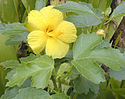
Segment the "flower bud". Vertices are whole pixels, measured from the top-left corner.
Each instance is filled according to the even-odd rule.
[[[103,38],[105,34],[103,29],[101,29],[97,31],[97,35],[99,36],[103,36]]]

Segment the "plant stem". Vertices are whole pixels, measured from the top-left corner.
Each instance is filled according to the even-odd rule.
[[[121,88],[122,88],[125,82],[125,80],[122,80],[120,87]]]
[[[57,89],[56,78],[55,80],[56,76],[55,67],[53,70],[53,75],[51,77],[52,83],[53,81],[54,88],[56,91]]]
[[[66,77],[68,77],[74,67],[73,65],[69,70],[67,74],[62,78],[62,81],[64,81]]]
[[[50,87],[49,86],[47,87],[55,93],[60,93]]]
[[[116,48],[121,37],[122,33],[123,32],[120,32],[115,42],[114,48]]]
[[[57,90],[57,86],[55,77],[52,75],[51,77],[54,87],[55,90]]]
[[[59,76],[58,80],[59,92],[62,92],[62,87],[60,78]]]

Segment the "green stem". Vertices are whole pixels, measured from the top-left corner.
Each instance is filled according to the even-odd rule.
[[[60,93],[50,87],[49,86],[47,87],[55,93]]]
[[[68,77],[74,67],[73,65],[69,70],[67,74],[62,78],[62,81],[64,81],[66,77]]]
[[[59,92],[62,92],[62,87],[60,78],[59,76],[58,80]]]
[[[57,90],[57,86],[55,77],[52,75],[51,77],[54,87],[55,90]]]
[[[120,87],[121,88],[122,88],[125,82],[125,80],[122,80]]]
[[[116,48],[121,37],[122,33],[121,31],[117,38],[115,42],[114,48]]]
[[[55,90],[57,90],[56,78],[55,80],[56,76],[55,67],[53,70],[53,75],[51,77],[54,87]]]

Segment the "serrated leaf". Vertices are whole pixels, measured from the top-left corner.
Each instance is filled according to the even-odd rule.
[[[28,33],[27,29],[19,23],[6,24],[0,23],[0,32],[3,34],[8,36],[9,37],[7,41],[6,42],[7,45],[17,45],[21,43],[22,41],[26,41]]]
[[[4,67],[5,68],[14,68],[18,66],[19,66],[19,62],[16,60],[8,60],[6,61],[1,63]]]
[[[125,80],[125,68],[121,68],[120,71],[115,71],[110,69],[109,71],[110,75],[110,77],[112,77],[119,81]]]
[[[21,63],[22,62],[29,62],[35,59],[40,57],[40,55],[38,55],[30,54],[30,56],[23,58],[24,57],[20,58]]]
[[[88,57],[90,53],[94,48],[94,47],[102,42],[102,41],[101,37],[98,36],[94,33],[91,34],[86,34],[88,35],[82,34],[80,35],[77,40],[73,47],[73,54],[74,60],[72,62],[73,64],[76,68],[84,77],[93,82],[97,84],[102,81],[102,82],[105,81],[104,74],[103,70],[99,67],[99,65],[95,63],[93,59],[85,58]]]
[[[40,10],[44,7],[46,6],[48,0],[36,0],[35,6],[35,10]]]
[[[81,77],[77,77],[73,82],[74,82],[74,89],[76,93],[82,94],[83,93],[87,95],[90,90],[94,93],[97,94],[99,90],[99,86],[98,85],[91,82],[83,77],[79,76]]]
[[[40,89],[37,89],[30,87],[27,88],[23,88],[19,90],[19,93],[12,99],[51,99],[49,98],[50,96],[48,95],[50,94],[45,91]]]
[[[104,48],[102,47],[98,48],[97,45],[98,47],[101,42],[102,42],[102,38],[101,40],[100,37],[93,33],[91,34],[87,34],[85,35],[81,34],[78,38],[75,44],[74,45],[73,50],[73,54],[74,60],[72,62],[73,64],[80,73],[86,78],[92,81],[93,82],[98,84],[99,82],[104,81],[104,76],[103,72],[101,68],[97,62],[104,64],[109,67],[115,70],[121,69],[119,68],[121,67],[125,67],[125,60],[124,62],[125,56],[122,55],[124,54],[121,54],[119,50],[113,49],[109,47]]]
[[[51,99],[70,99],[69,96],[64,95],[66,94],[60,93],[59,94],[55,94],[51,96]]]
[[[26,79],[30,77],[32,78],[32,81],[31,86],[38,88],[45,88],[47,85],[51,75],[52,71],[54,67],[54,63],[53,59],[45,55],[43,56],[37,57],[37,58],[31,61],[27,62],[22,62],[21,66],[17,67],[16,72],[11,78],[7,78],[9,79],[9,83],[8,81],[7,86],[8,86],[12,87],[16,85],[21,86]]]
[[[100,24],[102,21],[96,17],[92,14],[88,13],[84,13],[86,14],[72,15],[68,16],[66,19],[66,20],[71,22],[75,24],[76,27],[81,27],[92,26]]]
[[[116,8],[113,12],[112,15],[112,17],[123,16],[125,16],[125,1],[117,7]]]

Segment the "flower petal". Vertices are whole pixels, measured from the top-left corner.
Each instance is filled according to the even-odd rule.
[[[42,51],[45,47],[47,40],[47,38],[44,32],[39,30],[35,31],[34,31],[30,33],[29,32],[28,39],[28,43],[31,48],[35,54],[39,54],[41,51],[42,53]]]
[[[54,58],[60,58],[64,57],[67,53],[69,49],[69,44],[63,42],[55,38],[53,38],[49,37],[47,41],[46,50],[46,54],[53,57]]]
[[[54,35],[59,39],[66,43],[71,43],[75,41],[77,37],[76,34],[77,31],[73,23],[66,21],[62,21],[54,32]]]
[[[45,22],[46,20],[46,26],[48,26],[48,29],[51,30],[55,29],[58,24],[63,21],[63,16],[62,12],[61,12],[58,10],[53,8],[53,6],[47,6],[49,7],[45,7],[40,10],[40,12],[44,17]]]
[[[28,15],[28,23],[26,25],[27,28],[30,32],[36,30],[44,30],[42,29],[46,28],[44,24],[45,23],[45,19],[44,21],[43,17],[40,12],[36,10],[34,10],[30,11],[30,13]]]

